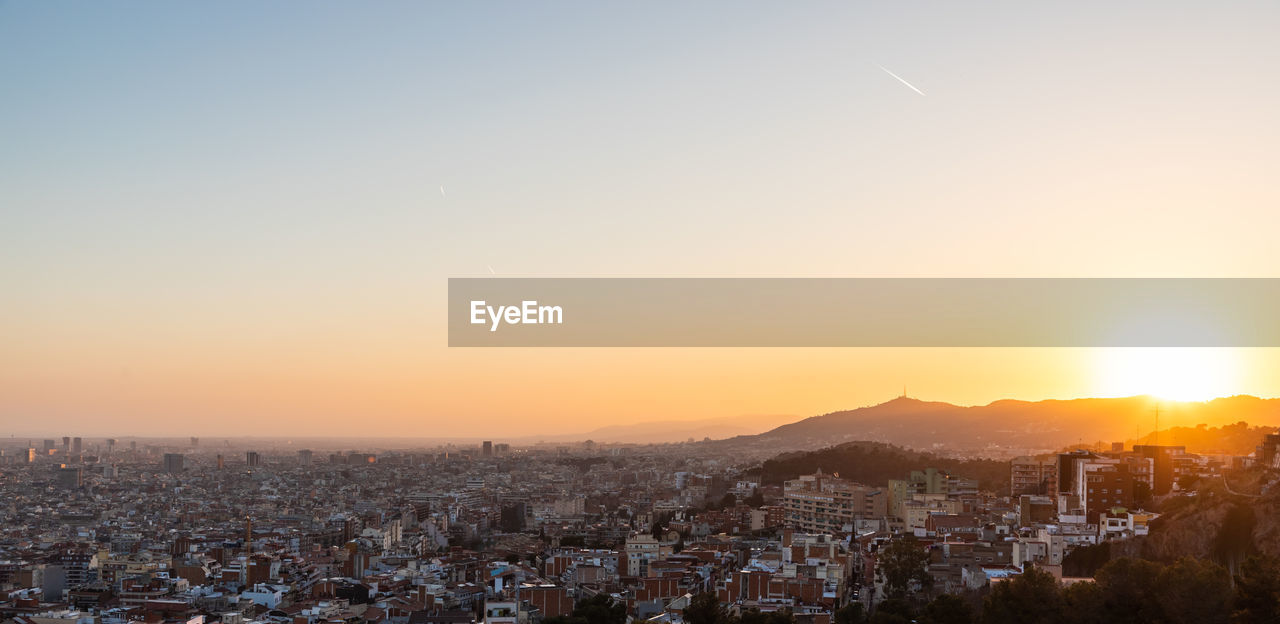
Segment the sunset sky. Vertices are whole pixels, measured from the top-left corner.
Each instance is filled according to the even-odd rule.
[[[1153,393],[1195,399],[1237,393],[1280,397],[1280,349],[1131,352],[1073,349],[451,349],[446,346],[446,279],[452,276],[1275,277],[1280,198],[1280,5],[1273,3],[894,4],[660,3],[378,3],[1,3],[0,20],[0,423],[12,435],[331,435],[485,436],[584,431],[613,423],[768,414],[803,416],[877,403],[901,394],[957,403]]]

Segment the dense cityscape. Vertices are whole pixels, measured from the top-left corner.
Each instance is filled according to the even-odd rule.
[[[1105,448],[1071,448],[1001,461],[922,454],[881,442],[852,442],[811,453],[793,453],[762,462],[706,441],[647,445],[585,442],[521,447],[498,441],[416,448],[352,448],[336,439],[300,449],[290,442],[194,438],[178,440],[61,437],[4,446],[0,484],[7,503],[0,510],[0,616],[16,624],[487,624],[795,622],[805,624],[913,621],[1089,621],[1080,609],[1092,609],[1095,621],[1228,621],[1264,621],[1280,607],[1275,590],[1261,601],[1236,595],[1250,584],[1280,583],[1274,562],[1250,541],[1259,518],[1240,519],[1243,501],[1266,500],[1280,436],[1264,433],[1251,454],[1190,452],[1185,445],[1112,443]],[[1117,589],[1116,575],[1152,583],[1171,574],[1178,592],[1195,591],[1199,610],[1158,600],[1144,609],[1104,594]],[[1193,529],[1208,534],[1212,550],[1201,555],[1192,545],[1158,553],[1160,533],[1181,531],[1189,508],[1214,499],[1233,506]],[[913,462],[919,465],[878,483],[868,475]]]

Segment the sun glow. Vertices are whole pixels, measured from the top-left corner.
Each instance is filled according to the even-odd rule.
[[[1094,367],[1097,378],[1096,385],[1100,396],[1122,396],[1147,395],[1175,401],[1203,401],[1219,397],[1233,395],[1239,393],[1239,357],[1232,349],[1206,348],[1110,348],[1099,351]]]

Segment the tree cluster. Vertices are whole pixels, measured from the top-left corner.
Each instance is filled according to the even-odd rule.
[[[869,618],[858,606],[836,614],[836,624],[889,624],[908,621],[928,624],[1099,624],[1118,622],[1141,624],[1247,624],[1280,621],[1280,560],[1254,555],[1243,562],[1234,576],[1221,566],[1210,561],[1186,557],[1168,565],[1140,559],[1118,558],[1099,568],[1093,581],[1082,581],[1064,585],[1048,572],[1032,567],[1010,580],[995,583],[984,595],[970,594],[963,596],[945,594],[924,605],[912,602],[909,596],[891,597],[878,604]]]

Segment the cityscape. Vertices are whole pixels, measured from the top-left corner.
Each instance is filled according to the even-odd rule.
[[[0,1],[0,624],[1280,624],[1280,209],[1280,2],[800,2],[326,1]]]
[[[516,445],[499,439],[435,445],[310,438],[305,445],[280,439],[54,437],[19,443],[13,438],[0,448],[0,617],[17,624],[534,624],[651,622],[657,624],[772,623],[1110,621],[1192,622],[1269,621],[1280,613],[1280,528],[1270,511],[1280,498],[1280,432],[1243,424],[1154,431],[1144,438],[1014,455],[1017,445],[989,448],[994,458],[952,448],[913,449],[883,441],[858,440],[770,456],[753,436],[647,444],[589,441]],[[903,397],[875,407],[908,418],[934,404]],[[840,414],[806,419],[813,427]]]

